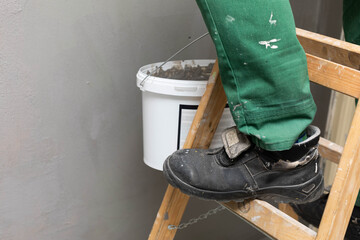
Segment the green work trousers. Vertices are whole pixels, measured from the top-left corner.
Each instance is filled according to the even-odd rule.
[[[316,111],[316,107],[310,91],[305,52],[297,40],[294,21],[290,5],[287,0],[196,0],[215,45],[219,62],[220,74],[231,112],[236,125],[241,132],[251,136],[253,142],[261,148],[272,151],[286,150],[290,149],[299,136],[312,121]]]

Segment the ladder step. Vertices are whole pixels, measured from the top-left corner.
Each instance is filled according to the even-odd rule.
[[[248,222],[253,225],[261,231],[275,239],[284,240],[315,240],[317,233],[284,213],[275,207],[264,201],[255,199],[251,201],[246,201],[242,203],[231,202],[227,203],[220,203],[224,206],[229,210],[235,214],[241,217]]]
[[[343,151],[343,147],[326,139],[322,138],[320,138],[319,143],[319,152],[321,156],[321,157],[325,158],[333,162],[338,164],[340,160]]]
[[[312,82],[319,84],[345,94],[356,98],[360,98],[360,81],[353,81],[356,79],[360,79],[360,71],[351,68],[337,63],[332,62],[310,54],[306,53],[307,59],[309,77]]]
[[[311,54],[324,59],[332,61],[332,62],[341,64],[348,67],[356,69],[360,69],[360,50],[359,46],[351,43],[312,32],[297,28],[296,31],[298,39],[304,49],[306,53]]]

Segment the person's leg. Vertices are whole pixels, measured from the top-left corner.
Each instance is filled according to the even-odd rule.
[[[279,201],[305,202],[317,199],[323,190],[323,180],[317,147],[320,133],[319,128],[307,126],[312,122],[316,109],[310,90],[307,69],[306,56],[296,37],[294,20],[289,2],[285,0],[196,0],[215,44],[219,61],[220,73],[224,88],[236,127],[226,130],[222,135],[224,147],[210,151],[204,150],[180,150],[171,155],[164,163],[164,173],[169,183],[188,194],[207,199],[224,200],[246,199],[251,197],[270,198]],[[307,139],[299,143],[295,143],[304,132],[308,135]]]
[[[243,0],[239,1],[225,0],[196,0],[215,44],[219,61],[220,73],[233,117],[238,129],[245,134],[252,136],[252,141],[261,148],[272,151],[286,150],[290,148],[305,128],[312,122],[316,109],[309,87],[306,57],[304,52],[296,37],[294,20],[289,2],[285,0]]]

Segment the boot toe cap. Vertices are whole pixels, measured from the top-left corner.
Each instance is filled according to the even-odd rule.
[[[193,166],[195,160],[190,156],[194,154],[191,154],[192,150],[187,150],[183,149],[185,150],[180,150],[175,152],[175,153],[168,157],[167,162],[168,169],[165,171],[169,171],[169,175],[170,174],[182,181],[187,183],[191,185],[199,180],[199,175],[196,167]]]

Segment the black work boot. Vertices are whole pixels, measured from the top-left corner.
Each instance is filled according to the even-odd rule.
[[[222,201],[228,201],[232,200],[239,201],[250,198],[271,199],[277,202],[289,202],[302,203],[313,201],[321,196],[324,187],[323,176],[319,161],[318,146],[320,131],[317,127],[309,126],[306,131],[308,136],[306,140],[300,143],[295,143],[290,150],[273,152],[260,149],[250,142],[248,138],[234,127],[225,130],[222,136],[224,147],[210,150],[196,149],[185,149],[176,151],[166,159],[163,166],[164,174],[171,185],[180,189],[183,193],[201,198]]]
[[[303,204],[290,204],[293,208],[296,213],[304,220],[310,224],[318,228],[328,199],[329,193],[325,192],[319,199],[315,201]],[[353,210],[352,214],[345,236],[345,240],[360,240],[360,207],[355,206]]]

